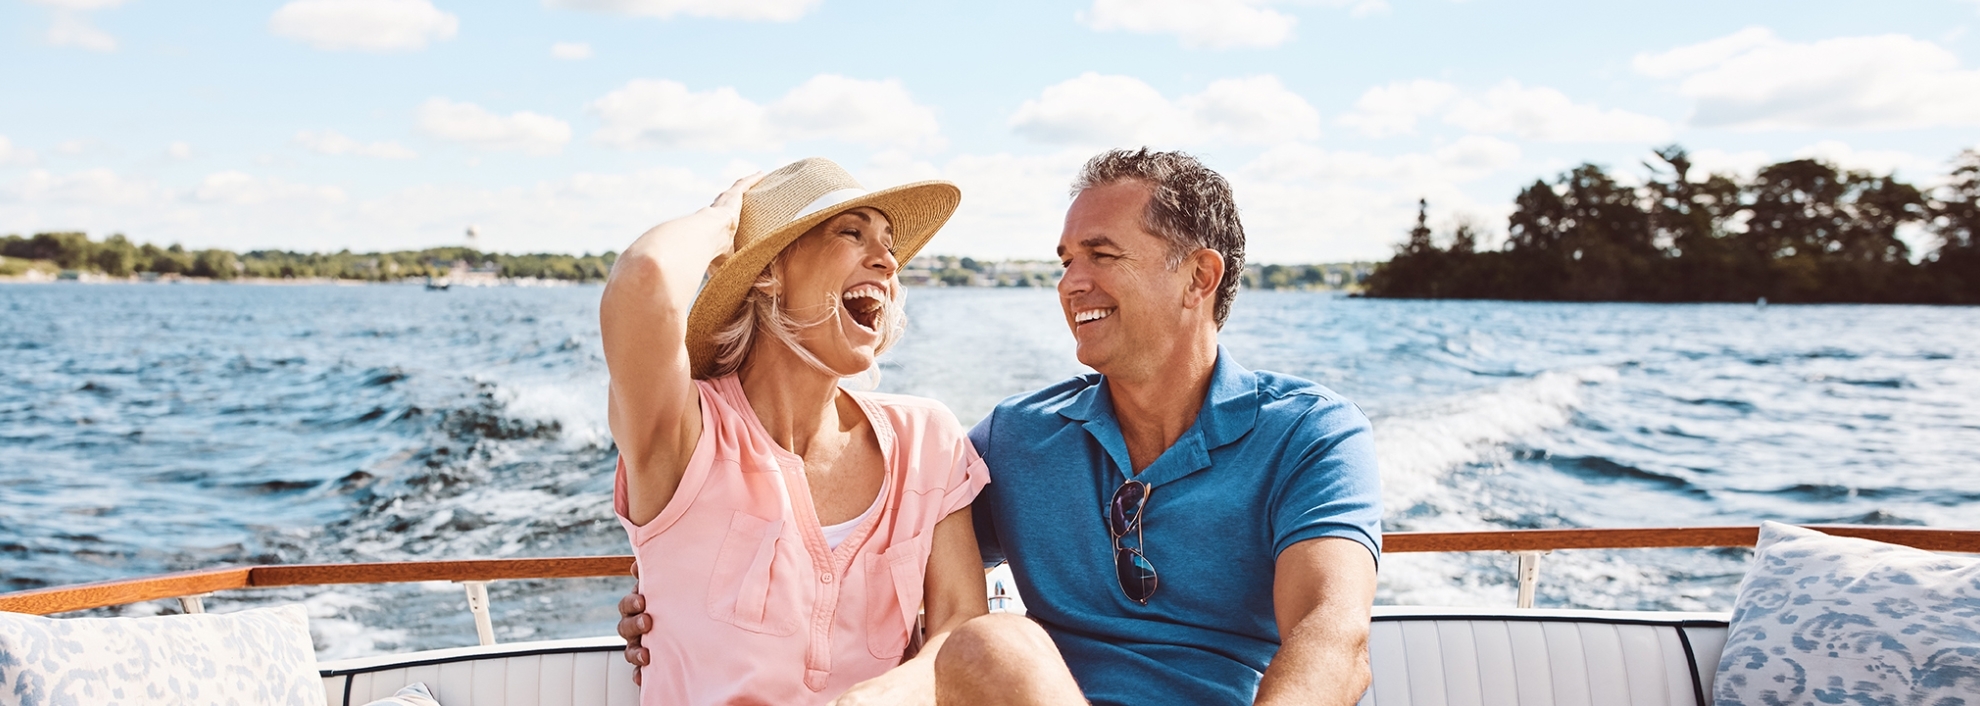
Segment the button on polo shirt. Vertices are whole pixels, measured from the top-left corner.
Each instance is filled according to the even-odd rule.
[[[1325,387],[1295,377],[1245,370],[1220,346],[1208,394],[1193,426],[1140,474],[1134,474],[1103,376],[1089,374],[1006,400],[972,430],[970,437],[993,478],[973,507],[985,563],[1008,559],[1029,613],[1050,634],[1088,699],[1095,704],[1249,704],[1279,642],[1271,593],[1277,555],[1307,538],[1340,537],[1359,542],[1380,559],[1380,486],[1371,428],[1361,410]],[[1130,477],[1152,486],[1143,516],[1143,553],[1160,574],[1159,587],[1144,607],[1126,598],[1117,582],[1105,506],[1115,490]]]

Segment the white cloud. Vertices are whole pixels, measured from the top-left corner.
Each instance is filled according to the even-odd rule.
[[[1051,144],[1121,146],[1127,145],[1221,141],[1266,144],[1319,136],[1319,113],[1301,97],[1285,88],[1275,76],[1216,80],[1200,93],[1171,101],[1149,85],[1132,77],[1089,72],[1044,89],[1038,97],[1022,103],[1007,122],[1015,132],[1035,142]]]
[[[1643,53],[1633,57],[1632,66],[1638,73],[1655,78],[1670,78],[1696,72],[1724,62],[1754,49],[1780,43],[1775,35],[1766,28],[1750,27],[1720,38],[1669,50],[1658,54]]]
[[[1095,30],[1176,35],[1184,46],[1196,48],[1275,47],[1289,40],[1298,19],[1267,7],[1259,0],[1094,0],[1092,7],[1076,16],[1079,21]]]
[[[294,142],[305,149],[325,155],[352,155],[386,159],[411,159],[417,156],[415,152],[394,142],[380,142],[364,143],[332,130],[318,131],[302,130],[295,135]]]
[[[191,157],[193,153],[191,146],[187,142],[181,141],[175,141],[167,145],[166,154],[170,157],[176,159],[187,159]]]
[[[208,175],[191,193],[192,199],[203,202],[215,202],[236,205],[258,205],[282,201],[312,201],[330,204],[341,204],[348,198],[342,189],[332,186],[314,186],[294,183],[275,178],[259,178],[240,171],[225,171]]]
[[[1575,103],[1558,90],[1542,87],[1525,87],[1516,81],[1507,81],[1488,90],[1482,98],[1460,100],[1445,116],[1445,122],[1476,132],[1511,134],[1526,139],[1557,142],[1656,142],[1670,139],[1673,130],[1663,119],[1615,109],[1602,109],[1593,105]]]
[[[712,150],[735,149],[776,149],[777,143],[768,127],[764,109],[728,87],[696,93],[677,81],[637,79],[593,102],[586,108],[598,116],[603,124],[593,137],[600,144],[625,149],[650,148],[679,148]]]
[[[116,50],[118,43],[114,37],[90,24],[75,12],[59,11],[54,14],[53,22],[45,37],[49,44],[55,46],[72,47],[101,52],[111,52]]]
[[[1337,118],[1337,123],[1348,126],[1371,138],[1414,133],[1418,119],[1442,113],[1444,122],[1473,132],[1507,134],[1530,140],[1560,142],[1653,142],[1671,139],[1672,127],[1660,118],[1575,102],[1557,90],[1544,87],[1526,87],[1515,81],[1506,81],[1480,94],[1469,93],[1447,83],[1428,80],[1389,83],[1366,90],[1350,111]]]
[[[823,0],[544,0],[547,6],[625,15],[644,16],[666,19],[678,15],[718,19],[789,22],[799,19],[820,4]]]
[[[436,97],[425,102],[417,110],[420,129],[431,136],[494,150],[517,150],[535,154],[557,153],[571,138],[571,127],[563,120],[527,111],[517,112],[505,117],[471,103],[451,101]]]
[[[55,149],[61,153],[69,155],[76,155],[81,154],[89,150],[93,145],[88,141],[77,139],[72,139],[58,143]]]
[[[770,123],[789,139],[835,139],[871,145],[939,146],[939,123],[932,109],[916,103],[902,84],[896,79],[864,81],[831,74],[821,74],[796,87],[769,108]]]
[[[276,35],[301,41],[317,49],[383,52],[423,49],[431,42],[449,39],[456,34],[459,22],[457,16],[439,10],[427,0],[293,0],[276,11],[270,18],[269,28]]]
[[[15,147],[9,138],[0,135],[0,166],[21,165],[32,165],[38,161],[37,156],[33,151],[23,148]]]
[[[1688,176],[1689,181],[1702,183],[1711,176],[1722,175],[1741,180],[1751,179],[1760,168],[1773,162],[1767,152],[1759,150],[1749,150],[1734,152],[1716,149],[1691,150],[1687,155],[1692,164]]]
[[[1359,98],[1350,112],[1343,115],[1336,121],[1342,125],[1354,128],[1370,138],[1413,133],[1418,118],[1429,115],[1446,106],[1460,94],[1452,84],[1420,79],[1371,88]]]
[[[591,58],[594,52],[588,43],[580,42],[557,42],[552,45],[550,53],[555,58],[566,60],[582,60]]]
[[[1518,163],[1520,152],[1518,146],[1487,136],[1468,136],[1431,152],[1394,155],[1331,151],[1296,143],[1274,147],[1244,166],[1229,172],[1245,220],[1248,251],[1256,262],[1319,262],[1387,258],[1413,222],[1418,198],[1430,200],[1433,227],[1446,229],[1459,218],[1468,218],[1491,234],[1499,231],[1511,204],[1475,200],[1462,185]]]
[[[1167,142],[1185,137],[1188,117],[1154,88],[1133,77],[1088,72],[1078,77],[1047,87],[1038,98],[1024,101],[1010,119],[1009,124],[1018,134],[1037,142],[1052,144],[1104,144],[1119,145]]]
[[[1347,9],[1349,15],[1358,18],[1390,11],[1388,0],[1094,0],[1090,8],[1075,14],[1075,20],[1095,30],[1174,35],[1184,47],[1192,48],[1226,49],[1243,47],[1264,48],[1279,46],[1292,38],[1298,19],[1269,6],[1289,4],[1315,5]]]
[[[1892,150],[1859,150],[1839,140],[1824,140],[1795,151],[1792,155],[1796,158],[1813,158],[1847,170],[1867,171],[1876,175],[1888,175],[1901,170],[1914,177],[1933,176],[1941,167],[1935,160],[1921,157],[1907,152]]]
[[[156,201],[165,194],[155,183],[125,178],[108,169],[93,169],[60,176],[46,170],[34,170],[20,180],[0,187],[0,203],[11,202],[65,204],[77,204],[89,207],[142,205]],[[15,221],[19,219],[0,219],[4,221]]]
[[[1319,137],[1320,114],[1306,100],[1289,90],[1274,76],[1262,75],[1246,78],[1224,79],[1213,82],[1201,93],[1182,98],[1178,104],[1206,134],[1232,141],[1254,143],[1272,143],[1290,140],[1313,139]]]
[[[639,78],[589,104],[588,110],[599,116],[603,124],[593,137],[601,144],[622,149],[669,148],[704,150],[776,150],[786,141],[828,139],[878,146],[935,149],[943,145],[938,121],[932,109],[917,103],[901,83],[892,79],[869,81],[822,73],[797,86],[771,105],[758,105],[728,86],[695,93],[680,82]]]
[[[1898,129],[1980,125],[1980,70],[1962,68],[1957,55],[1932,42],[1897,34],[1829,39],[1806,43],[1788,42],[1764,28],[1750,28],[1728,36],[1659,53],[1637,55],[1632,66],[1645,76],[1679,79],[1677,91],[1696,102],[1690,123],[1697,126],[1758,130],[1803,129]]]

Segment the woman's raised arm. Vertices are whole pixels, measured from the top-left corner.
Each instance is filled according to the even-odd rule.
[[[758,174],[740,179],[707,207],[654,227],[620,253],[608,278],[600,305],[601,334],[610,377],[608,415],[610,428],[628,474],[628,519],[642,526],[660,513],[674,494],[701,431],[701,413],[685,341],[687,316],[706,268],[731,251],[743,194],[762,177]]]

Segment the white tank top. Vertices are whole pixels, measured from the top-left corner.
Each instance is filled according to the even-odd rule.
[[[873,514],[880,505],[880,498],[877,494],[874,504],[857,517],[842,523],[822,527],[822,533],[830,549],[835,549],[863,522]]]

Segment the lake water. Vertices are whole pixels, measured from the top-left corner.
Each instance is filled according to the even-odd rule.
[[[608,509],[613,453],[604,419],[596,287],[427,291],[413,286],[0,285],[0,592],[228,564],[625,554],[625,537]],[[1763,519],[1972,527],[1980,486],[1980,307],[1551,304],[1355,300],[1324,294],[1244,291],[1222,340],[1243,364],[1315,379],[1361,404],[1377,426],[1389,530],[1750,524]],[[909,294],[910,337],[884,359],[879,389],[937,397],[970,425],[1002,398],[1081,372],[1050,289],[916,289]],[[474,643],[460,587],[442,583],[241,591],[208,598],[213,610],[277,601],[306,602],[325,658]],[[1727,610],[1747,555],[1743,550],[1558,551],[1543,563],[1541,606]],[[610,634],[626,579],[494,583],[490,591],[500,640]],[[1515,589],[1507,554],[1385,556],[1380,603],[1510,606]],[[177,609],[158,602],[104,612],[137,615]]]

